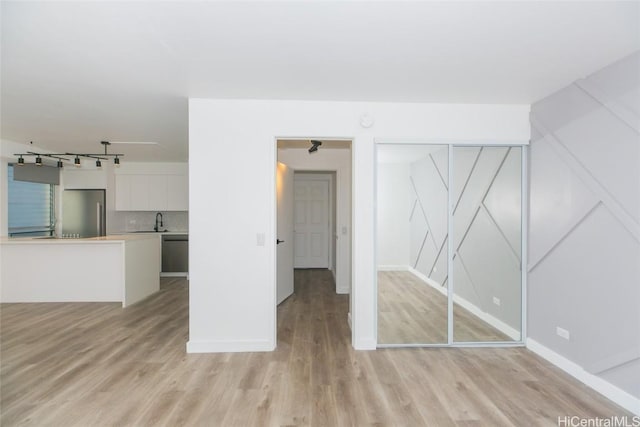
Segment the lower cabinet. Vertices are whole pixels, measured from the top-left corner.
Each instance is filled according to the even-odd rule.
[[[188,273],[188,234],[182,235],[162,235],[162,273]]]

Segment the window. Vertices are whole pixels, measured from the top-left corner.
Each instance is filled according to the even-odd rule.
[[[10,236],[51,235],[54,230],[54,185],[21,181],[14,181],[13,176],[14,166],[9,164],[8,171],[8,232]]]

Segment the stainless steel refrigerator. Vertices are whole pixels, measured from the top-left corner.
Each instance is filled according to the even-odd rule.
[[[105,236],[106,234],[105,190],[64,190],[62,197],[62,236],[87,237]]]

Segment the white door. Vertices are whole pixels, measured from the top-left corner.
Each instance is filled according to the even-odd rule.
[[[294,194],[294,172],[283,163],[278,162],[277,167],[276,180],[277,202],[277,227],[276,234],[277,238],[276,245],[277,271],[277,304],[279,304],[292,294],[294,289],[294,271],[293,228]]]
[[[295,236],[295,268],[329,268],[329,180],[313,180],[295,179],[295,188],[294,230]]]

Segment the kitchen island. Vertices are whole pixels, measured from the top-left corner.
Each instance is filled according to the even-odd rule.
[[[160,241],[156,236],[143,234],[137,235],[128,234],[99,237],[71,239],[43,238],[1,238],[0,243],[0,302],[5,303],[30,302],[121,302],[124,307],[139,301],[159,290],[161,259]]]

